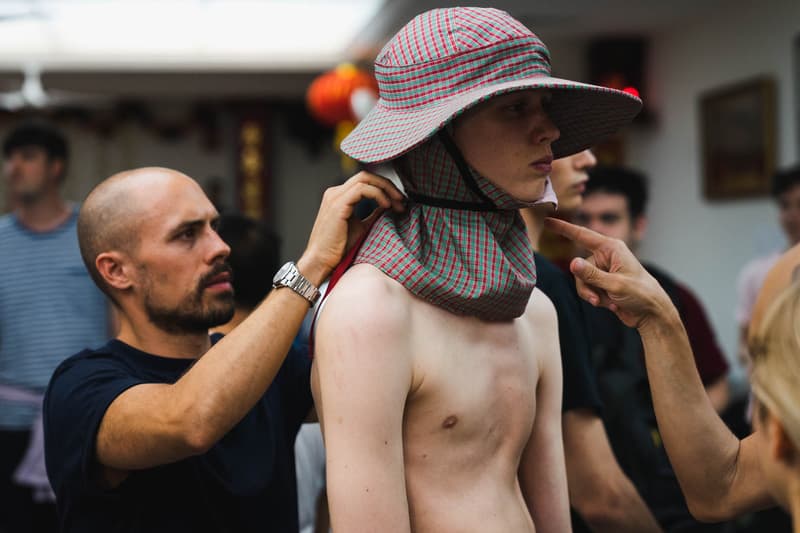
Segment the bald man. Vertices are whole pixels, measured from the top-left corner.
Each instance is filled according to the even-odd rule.
[[[549,228],[571,239],[592,253],[588,260],[574,259],[569,267],[577,279],[579,294],[591,304],[610,308],[628,326],[637,328],[644,344],[646,364],[661,436],[692,514],[702,521],[720,521],[733,518],[743,513],[777,505],[768,489],[765,476],[758,459],[757,440],[752,434],[741,441],[729,430],[713,408],[700,380],[686,333],[675,308],[662,288],[643,268],[623,242],[559,220],[547,219]],[[751,331],[757,331],[768,306],[795,279],[800,268],[800,245],[796,245],[784,254],[768,274],[754,308]]]
[[[217,343],[206,331],[231,319],[234,309],[231,273],[226,261],[229,249],[216,232],[217,211],[194,180],[178,172],[156,167],[120,173],[102,182],[90,194],[81,208],[78,224],[79,243],[86,268],[119,312],[120,334],[98,350],[86,350],[66,360],[54,373],[45,400],[45,432],[48,473],[57,495],[61,532],[145,531],[149,532],[262,531],[297,531],[293,443],[298,428],[311,407],[308,358],[289,349],[318,286],[339,261],[348,244],[363,232],[366,223],[351,217],[355,204],[364,197],[376,200],[381,207],[402,210],[402,195],[386,181],[363,172],[326,192],[305,252],[296,264],[287,264],[275,279],[276,288],[240,326]]]

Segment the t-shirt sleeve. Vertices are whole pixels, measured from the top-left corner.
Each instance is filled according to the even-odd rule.
[[[711,384],[728,373],[729,366],[717,342],[716,337],[704,310],[696,296],[686,287],[678,285],[677,289],[681,304],[681,313],[691,347],[693,351],[698,372],[704,385]]]
[[[539,272],[538,286],[551,300],[557,312],[563,375],[563,394],[562,411],[585,408],[600,413],[602,406],[594,373],[591,364],[588,331],[584,314],[575,288],[570,277],[555,267],[547,266],[537,255],[537,268]]]
[[[123,392],[142,381],[126,373],[115,361],[101,355],[93,355],[87,357],[79,356],[69,359],[59,366],[52,377],[45,396],[43,410],[45,441],[45,456],[48,475],[57,497],[69,486],[83,490],[92,489],[96,462],[96,437],[101,422],[109,405]]]

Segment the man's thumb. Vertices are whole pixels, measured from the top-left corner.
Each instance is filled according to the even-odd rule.
[[[570,265],[570,269],[574,275],[588,285],[604,289],[609,276],[608,273],[600,269],[590,262],[581,258],[575,258]]]

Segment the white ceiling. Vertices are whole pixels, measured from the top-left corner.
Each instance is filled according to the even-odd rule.
[[[122,96],[216,95],[229,96],[287,96],[301,94],[315,74],[345,60],[371,60],[385,41],[413,16],[425,10],[458,3],[417,0],[0,0],[0,91],[19,87],[24,66],[34,64],[42,70],[45,87]],[[466,4],[503,8],[532,28],[545,42],[615,33],[648,34],[679,24],[682,20],[711,15],[725,0],[499,0]]]

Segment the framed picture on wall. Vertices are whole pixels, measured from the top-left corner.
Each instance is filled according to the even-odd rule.
[[[792,91],[794,95],[795,111],[796,142],[797,144],[796,157],[800,160],[800,33],[794,38],[793,62],[794,60],[794,78]]]
[[[776,165],[775,82],[769,78],[760,78],[708,92],[701,96],[700,107],[704,194],[708,200],[718,200],[754,197],[769,194],[770,180]]]

